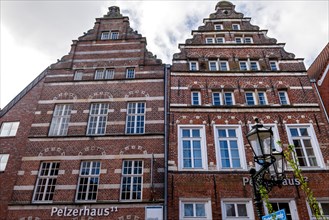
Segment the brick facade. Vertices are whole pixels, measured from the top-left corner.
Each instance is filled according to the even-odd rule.
[[[275,140],[280,139],[285,147],[290,143],[299,145],[298,158],[310,187],[321,204],[327,204],[329,196],[329,164],[329,126],[314,87],[309,79],[302,60],[284,50],[284,45],[266,36],[267,32],[249,23],[251,19],[234,10],[235,5],[222,0],[216,6],[216,11],[204,20],[204,24],[192,32],[192,38],[179,45],[180,53],[174,54],[171,68],[165,65],[146,49],[146,39],[130,28],[128,17],[122,16],[118,7],[111,7],[104,17],[96,19],[95,26],[72,44],[70,52],[43,72],[0,112],[0,150],[1,162],[9,155],[5,170],[0,170],[0,219],[117,219],[121,220],[132,219],[226,219],[238,217],[256,219],[249,169],[256,166],[246,136],[257,117],[262,124],[273,127]],[[298,181],[289,170],[281,188],[274,187],[269,196],[275,208],[285,208],[290,219],[310,219],[310,212]]]
[[[179,45],[180,53],[174,54],[170,77],[170,120],[168,155],[168,219],[184,219],[189,217],[215,219],[243,218],[256,219],[256,211],[252,204],[253,196],[249,171],[255,165],[251,149],[245,136],[254,123],[254,118],[259,118],[262,123],[273,127],[275,138],[280,139],[285,147],[289,143],[293,143],[290,132],[300,128],[306,128],[311,132],[312,146],[318,153],[316,166],[304,166],[303,171],[308,180],[316,198],[322,201],[327,200],[329,195],[327,178],[329,177],[328,168],[328,125],[318,103],[318,99],[309,80],[302,60],[294,58],[293,54],[286,52],[282,44],[277,44],[276,40],[266,36],[266,32],[250,24],[250,20],[234,10],[235,6],[228,2],[222,1],[217,4],[216,11],[204,20],[204,24],[192,32],[192,38]],[[292,173],[288,171],[286,179],[281,189],[274,187],[269,196],[272,203],[289,206],[289,219],[310,219],[305,197],[297,183],[294,182]],[[282,102],[282,94],[286,95],[286,103]]]

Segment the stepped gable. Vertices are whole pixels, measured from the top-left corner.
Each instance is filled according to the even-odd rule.
[[[235,11],[235,5],[227,1],[221,1],[217,3],[215,8],[216,12],[211,14],[210,14],[209,18],[205,18],[203,21],[204,25],[198,27],[198,30],[193,30],[192,32],[193,38],[185,40],[185,44],[179,44],[179,48],[182,50],[183,47],[189,45],[195,45],[206,44],[205,39],[206,35],[215,37],[219,36],[223,36],[226,40],[224,44],[216,44],[216,46],[224,46],[227,48],[228,45],[237,45],[234,41],[234,37],[238,35],[241,36],[249,36],[253,38],[253,45],[257,46],[258,45],[276,45],[279,47],[271,50],[276,50],[271,53],[265,55],[261,54],[259,55],[275,58],[280,57],[280,59],[295,59],[295,55],[284,50],[284,43],[277,43],[276,39],[268,37],[267,34],[267,30],[262,30],[256,25],[250,24],[251,18],[247,17],[244,17],[244,14]],[[186,57],[186,53],[182,52],[174,54],[174,59],[181,59],[192,58],[190,57]],[[232,30],[232,24],[235,21],[239,21],[240,26],[240,30]],[[215,30],[214,24],[223,24],[223,30]],[[203,57],[205,56],[199,53],[199,57]]]
[[[138,31],[134,30],[130,27],[129,19],[127,16],[123,16],[120,12],[120,8],[116,6],[112,6],[108,8],[108,13],[101,18],[97,18],[93,28],[84,33],[85,34],[79,37],[78,36],[78,40],[73,40],[73,44],[71,45],[71,49],[68,55],[63,56],[57,63],[51,65],[51,69],[68,69],[72,68],[73,62],[75,58],[74,53],[79,50],[76,48],[81,45],[85,45],[91,41],[93,45],[100,43],[102,31],[109,30],[116,30],[119,36],[116,40],[111,39],[111,41],[116,42],[133,41],[137,41],[144,46],[144,61],[141,62],[141,65],[157,65],[163,62],[146,49],[147,42],[145,37],[138,33]],[[108,48],[110,51],[112,48]],[[115,50],[115,47],[112,49]]]

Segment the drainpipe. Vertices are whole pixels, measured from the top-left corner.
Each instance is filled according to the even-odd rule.
[[[316,92],[318,96],[322,107],[324,111],[324,113],[329,124],[329,118],[327,113],[323,102],[320,94],[318,90],[317,84],[315,79],[311,79],[310,81],[312,84],[313,82],[316,90]]]
[[[164,185],[164,210],[164,220],[167,220],[168,212],[167,214],[168,204],[168,164],[168,138],[169,140],[168,131],[168,118],[169,114],[168,109],[169,96],[168,91],[168,73],[171,65],[167,64],[165,66],[165,73],[164,84],[165,88],[164,101],[165,99],[164,107],[164,111],[165,115],[164,120],[165,127],[164,128],[165,133],[164,148],[164,156],[165,160],[164,164],[165,168]]]

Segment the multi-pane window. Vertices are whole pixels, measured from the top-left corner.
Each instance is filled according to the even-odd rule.
[[[38,173],[38,177],[35,188],[33,198],[33,202],[51,202],[53,199],[57,179],[59,171],[59,162],[42,162]]]
[[[197,71],[198,69],[198,62],[194,61],[190,61],[192,62],[189,62],[189,69],[192,71]]]
[[[92,103],[91,106],[89,116],[87,132],[87,135],[104,135],[106,130],[107,119],[109,104],[105,103]]]
[[[184,214],[184,218],[206,218],[205,203],[185,203],[183,204]]]
[[[82,80],[83,72],[80,70],[76,70],[78,71],[75,71],[74,75],[74,79],[75,81]]]
[[[272,61],[268,62],[270,63],[270,69],[273,71],[277,71],[278,70],[278,66],[277,61]]]
[[[15,136],[17,132],[19,126],[19,122],[3,122],[1,126],[0,133],[0,137]]]
[[[255,103],[254,92],[246,92],[245,94],[246,104],[249,105],[255,105]]]
[[[223,30],[223,25],[221,24],[216,24],[214,25],[215,29],[216,30]]]
[[[205,160],[202,155],[206,153],[205,152],[203,140],[204,139],[203,128],[199,127],[183,127],[185,128],[180,128],[179,132],[180,157],[180,168],[185,169],[203,169],[205,166]]]
[[[95,75],[95,79],[113,79],[114,77],[114,69],[98,69],[97,71],[96,69]]]
[[[0,172],[4,172],[7,164],[8,163],[9,155],[10,154],[0,154]]]
[[[217,61],[209,61],[209,70],[212,71],[217,71],[218,69],[217,65]]]
[[[242,44],[243,42],[243,41],[241,37],[237,37],[236,36],[235,41],[237,44]]]
[[[128,68],[126,71],[126,78],[135,78],[135,69],[133,68]]]
[[[266,97],[266,93],[264,92],[258,92],[258,104],[261,105],[266,105],[267,104]]]
[[[232,92],[225,92],[224,95],[224,105],[233,105],[234,103],[234,97]]]
[[[283,105],[288,105],[289,103],[289,101],[288,96],[286,91],[280,91],[278,92],[280,104]]]
[[[320,210],[322,215],[326,218],[329,219],[329,200],[325,200],[320,198],[319,199],[317,198],[318,203],[319,207]],[[315,215],[311,212],[312,219],[316,219]]]
[[[288,126],[288,136],[293,145],[294,145],[298,163],[300,167],[317,167],[320,165],[318,161],[317,156],[315,149],[317,146],[313,131],[312,131],[310,126]]]
[[[242,162],[243,160],[244,154],[242,149],[241,138],[241,132],[238,127],[234,127],[218,126],[216,129],[216,136],[217,156],[219,163],[218,161],[219,166],[221,169],[236,168],[240,169],[244,167],[244,162]]]
[[[142,199],[142,195],[143,173],[143,161],[124,160],[126,161],[123,161],[122,173],[121,188],[121,197],[120,195],[121,200],[140,200]]]
[[[250,69],[254,71],[259,70],[259,66],[257,61],[250,61]]]
[[[80,202],[87,201],[96,201],[97,197],[98,188],[99,184],[100,172],[101,165],[100,161],[82,161],[81,164],[78,183],[76,195],[76,201]]]
[[[217,37],[216,39],[216,43],[223,44],[221,43],[225,43],[225,38],[223,37]]]
[[[221,93],[217,92],[213,92],[215,93],[212,93],[213,105],[216,106],[220,106],[221,104]]]
[[[240,70],[248,70],[248,66],[246,61],[241,61],[239,62]]]
[[[253,43],[253,41],[252,37],[245,37],[244,39],[244,43],[249,44]]]
[[[229,69],[228,62],[226,61],[220,61],[219,64],[220,70],[223,71],[228,71]]]
[[[55,107],[55,108],[52,119],[49,132],[49,136],[63,136],[67,135],[68,127],[69,124],[72,107],[72,105],[70,104],[57,104]]]
[[[128,103],[127,108],[126,130],[126,133],[129,134],[140,134],[144,133],[145,128],[145,103],[139,102],[135,102],[137,103],[130,102],[132,103]]]
[[[196,91],[192,91],[191,94],[191,104],[194,105],[201,105],[201,96],[200,92]]]
[[[110,32],[109,31],[105,31],[101,33],[101,40],[106,40],[110,39]]]
[[[232,29],[235,30],[240,30],[240,25],[238,24],[232,24]]]
[[[115,31],[114,31],[110,33],[110,39],[118,39],[119,35],[119,33]]]
[[[253,219],[253,213],[252,206],[250,201],[243,202],[242,200],[241,202],[235,201],[224,201],[223,204],[222,208],[223,212],[223,219]]]
[[[213,44],[214,43],[214,39],[212,38],[206,38],[206,44]]]

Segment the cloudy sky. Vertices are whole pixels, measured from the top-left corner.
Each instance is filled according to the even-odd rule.
[[[202,19],[215,12],[215,6],[218,1],[210,0],[206,1],[170,0],[118,1],[40,0],[0,0],[0,16],[1,24],[0,33],[1,49],[0,64],[0,109],[6,105],[37,76],[48,66],[69,52],[71,43],[89,29],[93,28],[96,17],[101,17],[106,14],[110,6],[119,6],[123,15],[129,16],[131,27],[147,38],[147,48],[165,63],[171,64],[172,54],[178,51],[178,43],[184,43],[186,39],[191,37],[191,30],[196,28],[202,24]],[[251,23],[268,30],[268,36],[277,39],[279,43],[286,43],[285,50],[294,53],[297,58],[305,58],[305,64],[307,68],[329,41],[329,0],[323,0],[302,1],[280,0],[272,1],[268,0],[251,0],[247,1],[230,1],[236,5],[236,11],[241,12],[247,17],[252,17]]]

